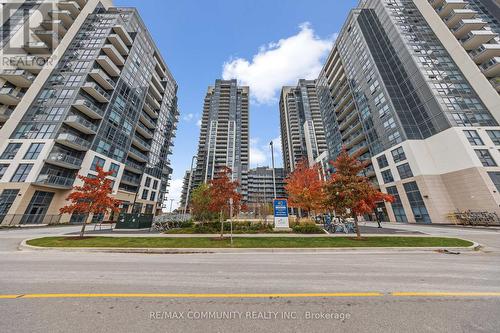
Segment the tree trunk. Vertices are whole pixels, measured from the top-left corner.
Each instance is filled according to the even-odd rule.
[[[88,217],[89,219],[90,214],[87,214],[87,215],[84,221],[83,222],[82,229],[81,229],[79,237],[82,238],[84,237],[85,228],[87,223]]]
[[[222,210],[219,214],[219,220],[221,223],[221,233],[220,238],[223,238],[224,231],[223,227],[224,229],[224,222],[222,216]]]
[[[355,213],[354,215],[354,222],[356,230],[357,238],[360,239],[361,239],[360,229],[359,228],[357,215]]]

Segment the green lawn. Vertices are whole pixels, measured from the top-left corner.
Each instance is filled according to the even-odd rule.
[[[234,238],[234,248],[294,248],[349,247],[466,247],[473,244],[469,241],[453,238],[429,237],[365,237],[362,241],[347,237],[240,237]],[[45,247],[107,247],[130,248],[230,248],[230,239],[221,240],[216,238],[200,237],[179,238],[139,237],[90,237],[82,239],[63,237],[45,237],[27,241],[29,245]]]

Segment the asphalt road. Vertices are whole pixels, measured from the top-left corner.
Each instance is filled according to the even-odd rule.
[[[15,230],[0,230],[0,295],[25,295],[32,298],[0,298],[0,332],[257,332],[364,332],[497,332],[500,325],[500,236],[499,230],[469,229],[448,227],[408,226],[387,227],[438,235],[457,236],[480,242],[484,247],[483,251],[462,253],[457,255],[429,252],[387,252],[380,250],[370,252],[308,253],[268,253],[163,255],[42,251],[17,251],[20,240],[39,235],[63,234],[76,231],[74,227]],[[449,295],[427,294],[395,297],[394,292],[449,292]],[[275,297],[267,294],[291,294],[318,293],[313,297]],[[350,296],[340,295],[326,297],[325,293],[356,293]],[[482,295],[462,296],[464,292],[486,293]],[[147,297],[129,297],[137,293],[148,293]],[[229,298],[219,294],[247,294]],[[54,297],[53,293],[78,294]],[[78,297],[83,293],[92,293],[91,297]],[[166,294],[183,294],[175,297]]]

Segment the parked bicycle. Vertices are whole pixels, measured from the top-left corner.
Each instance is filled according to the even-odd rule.
[[[489,226],[490,224],[494,224],[498,225],[500,223],[500,219],[498,215],[494,212],[493,213],[484,211],[474,212],[470,210],[464,211],[458,211],[453,213],[453,216],[455,223],[463,225],[468,225],[472,226],[481,225]]]
[[[356,233],[356,229],[355,224],[352,218],[345,219],[337,217],[335,217],[331,222],[326,224],[325,227],[326,230],[331,233],[344,232],[345,234],[352,233]]]

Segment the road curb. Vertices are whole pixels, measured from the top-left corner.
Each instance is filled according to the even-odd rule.
[[[129,248],[95,247],[41,247],[29,245],[26,242],[37,237],[23,240],[17,249],[22,250],[73,252],[113,253],[132,253],[155,254],[203,254],[224,253],[228,254],[255,253],[309,253],[362,252],[370,253],[381,252],[442,252],[454,253],[465,252],[476,252],[481,249],[481,245],[475,242],[468,240],[474,244],[468,247],[356,247],[334,248]]]

